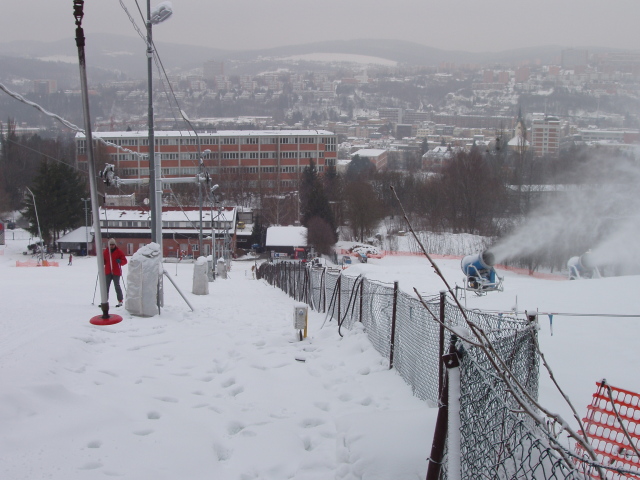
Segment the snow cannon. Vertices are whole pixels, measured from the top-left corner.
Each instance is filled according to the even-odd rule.
[[[580,256],[575,256],[570,258],[567,263],[568,273],[570,280],[584,279],[601,278],[600,272],[590,252],[587,252]]]
[[[479,295],[483,295],[489,291],[503,291],[502,278],[498,276],[494,268],[495,260],[494,254],[487,250],[476,254],[465,256],[461,261],[461,268],[465,276],[465,289],[473,291]]]

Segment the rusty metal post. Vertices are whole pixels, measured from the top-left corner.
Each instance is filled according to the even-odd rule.
[[[359,309],[360,309],[359,314],[359,322],[362,323],[363,317],[363,304],[364,284],[365,279],[364,276],[361,280],[360,286],[360,290]]]
[[[338,289],[337,294],[338,298],[337,307],[338,314],[337,315],[337,319],[339,326],[341,323],[341,292],[342,274],[340,274],[337,282],[336,287]]]
[[[431,452],[428,465],[426,480],[439,480],[447,436],[448,424],[448,399],[449,391],[448,380],[448,375],[445,370],[442,388],[439,397],[439,406]],[[441,361],[440,363],[447,368],[453,368],[459,366],[459,362],[455,346],[456,336],[452,335],[448,354],[440,357]]]
[[[444,326],[445,322],[445,309],[446,291],[442,290],[440,293],[440,312],[439,341],[439,358],[442,359],[444,352],[445,330]],[[444,366],[442,360],[439,363],[438,373],[439,385],[439,395],[441,397],[444,384]]]
[[[397,308],[398,286],[398,281],[395,281],[394,283],[393,304],[391,326],[390,353],[389,369],[393,368],[394,355],[395,345],[395,336],[396,324]]]

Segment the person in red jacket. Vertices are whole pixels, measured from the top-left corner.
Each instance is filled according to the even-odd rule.
[[[118,248],[114,238],[110,238],[108,244],[103,253],[105,270],[105,274],[107,282],[107,298],[109,293],[111,282],[113,281],[117,297],[118,303],[116,307],[122,306],[123,296],[120,284],[120,279],[122,275],[122,267],[128,263],[125,254]]]

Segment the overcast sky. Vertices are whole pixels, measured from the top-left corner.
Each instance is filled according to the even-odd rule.
[[[171,42],[206,46],[225,49],[253,49],[337,39],[380,38],[406,40],[445,50],[494,51],[553,44],[567,47],[596,46],[640,49],[640,0],[404,0],[326,0],[315,2],[300,0],[171,0],[174,15],[162,25],[154,27],[154,39],[159,42]],[[8,0],[3,2],[0,18],[0,42],[33,39],[48,41],[74,37],[73,0]],[[83,24],[87,38],[93,33],[102,32],[134,36],[135,31],[118,0],[90,0],[85,3],[85,17]],[[140,16],[134,0],[122,0],[141,27]],[[137,1],[146,17],[146,0]],[[152,7],[161,2],[153,0]]]

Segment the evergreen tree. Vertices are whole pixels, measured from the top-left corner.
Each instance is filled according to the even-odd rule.
[[[35,208],[32,195],[26,195],[24,203],[24,215],[30,222],[29,230],[33,235],[38,235],[38,220],[44,241],[48,244],[56,240],[66,231],[81,225],[84,218],[82,198],[88,196],[84,186],[85,182],[79,173],[64,163],[54,163],[43,161],[31,187],[35,200]]]
[[[315,222],[310,226],[311,219],[318,218],[323,220],[326,225],[322,225],[322,238],[326,237],[325,231],[330,229],[333,239],[332,245],[337,239],[335,218],[327,197],[325,193],[323,184],[319,176],[314,162],[312,160],[309,166],[304,169],[300,186],[300,194],[302,225],[311,230],[308,233],[308,242],[313,244],[314,234],[313,229],[321,223]],[[325,239],[322,243],[326,243]]]
[[[250,238],[250,244],[253,245],[257,244],[262,248],[265,246],[267,225],[264,224],[261,214],[257,214],[254,220],[252,232]]]
[[[357,155],[354,155],[347,168],[346,175],[347,182],[358,181],[360,180],[365,181],[372,178],[376,171],[376,167],[368,158]]]

